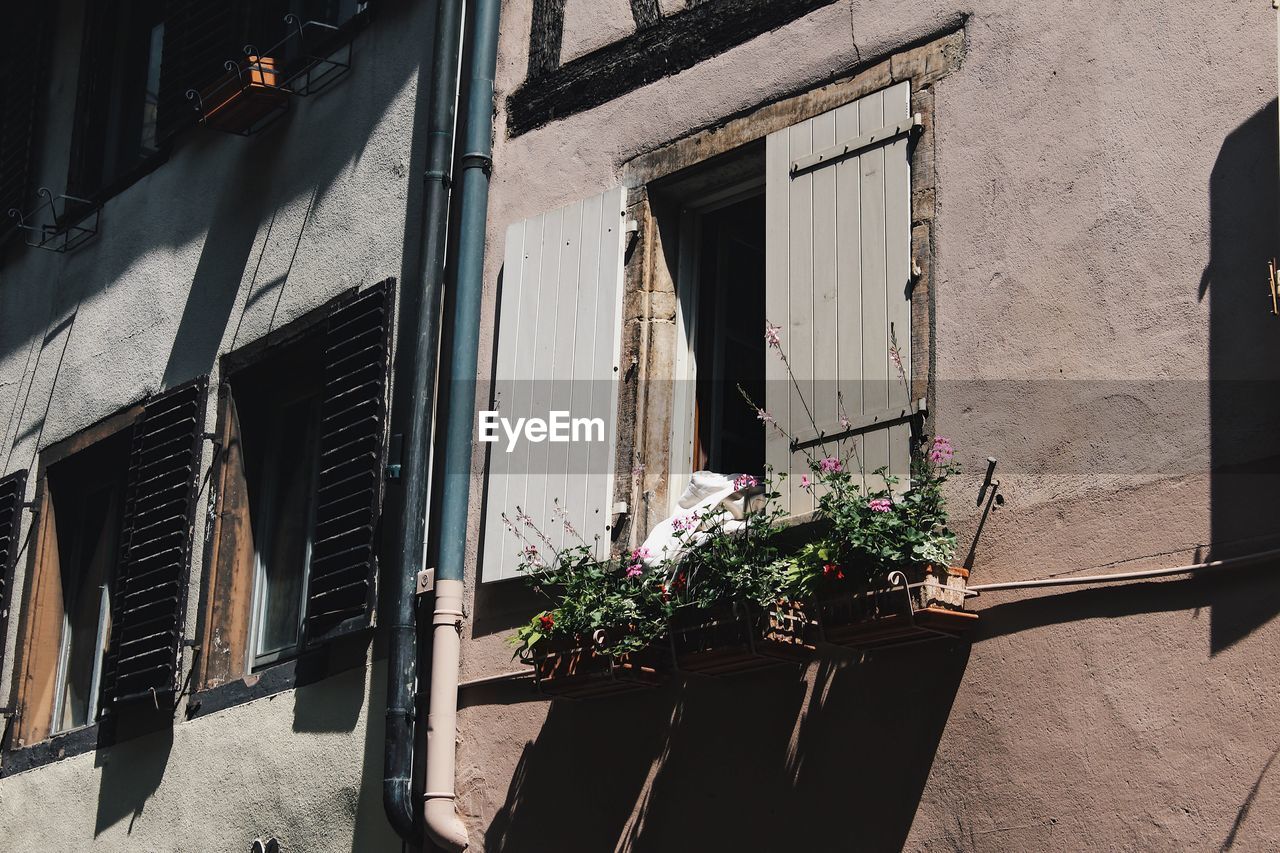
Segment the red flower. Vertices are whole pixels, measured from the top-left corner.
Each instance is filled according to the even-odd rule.
[[[540,625],[543,631],[549,631],[554,625],[554,618],[549,612],[540,616]]]
[[[842,569],[839,565],[832,563],[826,563],[823,567],[823,572],[824,576],[828,576],[834,574],[837,580],[844,580],[844,573]]]

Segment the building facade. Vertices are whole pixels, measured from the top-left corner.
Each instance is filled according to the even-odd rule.
[[[1269,732],[1280,719],[1273,579],[1277,320],[1265,277],[1277,249],[1276,13],[1266,2],[1207,1],[1192,15],[1166,4],[884,3],[879,0],[509,0],[501,5],[475,399],[440,379],[441,410],[537,417],[561,410],[603,421],[601,441],[473,443],[469,478],[433,474],[425,568],[436,565],[441,539],[465,542],[455,777],[454,802],[474,851],[707,850],[1272,849],[1280,838],[1280,790]],[[0,501],[6,624],[0,656],[0,833],[13,848],[239,850],[274,837],[282,850],[396,850],[403,844],[382,810],[387,579],[409,376],[402,356],[417,302],[434,3],[284,4],[266,11],[190,3],[62,3],[25,18],[0,125],[5,201],[16,209],[0,261]],[[966,637],[865,652],[823,645],[810,663],[728,678],[676,675],[657,688],[593,701],[546,700],[511,656],[510,635],[544,605],[522,580],[501,513],[561,519],[617,551],[635,548],[676,506],[694,471],[801,470],[738,397],[738,384],[804,443],[851,419],[868,466],[903,474],[913,434],[948,435],[965,470],[947,489],[971,586],[1206,566],[1166,577],[984,591],[967,603],[978,624]],[[431,591],[419,601],[420,695],[429,681]],[[466,529],[439,529],[437,504],[467,494]],[[769,322],[789,356],[801,402],[762,333]],[[443,371],[464,333],[443,321]],[[415,778],[426,763],[423,715],[417,715]]]

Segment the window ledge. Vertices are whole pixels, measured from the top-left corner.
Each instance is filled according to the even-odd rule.
[[[99,722],[57,734],[41,742],[5,751],[0,758],[0,779],[31,770],[68,758],[96,750],[105,740]]]

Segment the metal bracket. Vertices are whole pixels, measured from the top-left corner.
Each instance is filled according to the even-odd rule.
[[[923,120],[920,113],[915,113],[907,119],[852,138],[838,144],[792,161],[790,173],[793,179],[799,175],[812,170],[860,153],[866,149],[884,144],[911,133],[916,129],[923,126]]]
[[[434,591],[435,568],[426,568],[417,572],[416,577],[416,595],[424,595]]]

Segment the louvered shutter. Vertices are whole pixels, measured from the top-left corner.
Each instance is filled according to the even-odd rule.
[[[102,707],[108,712],[136,700],[153,701],[163,707],[172,707],[178,690],[193,527],[198,493],[207,377],[202,377],[147,400],[142,415],[133,428],[129,469],[122,520],[121,555],[112,589],[111,638],[104,668]]]
[[[504,434],[488,447],[488,470],[484,522],[483,579],[490,582],[515,576],[521,543],[503,526],[501,513],[514,517],[519,506],[559,545],[575,542],[555,515],[557,502],[585,542],[600,541],[600,552],[608,553],[613,487],[619,346],[621,321],[624,190],[616,189],[509,226],[506,238],[492,404],[503,418],[548,418],[552,411],[568,412],[570,418],[600,418],[604,425],[603,440],[562,443],[519,441],[511,453]]]
[[[0,665],[2,665],[9,613],[12,602],[13,574],[20,542],[20,523],[27,476],[27,470],[22,470],[0,479]]]
[[[227,72],[224,64],[229,60],[242,60],[246,31],[245,21],[247,13],[244,0],[230,0],[215,2],[208,0],[168,0],[165,11],[160,85],[157,106],[157,133],[159,140],[167,139],[196,121],[194,105],[186,96],[188,89],[202,90]]]
[[[854,440],[866,474],[884,466],[905,481],[909,473],[910,424],[902,417],[909,408],[909,394],[890,355],[891,329],[896,337],[904,370],[910,370],[910,256],[909,84],[903,82],[768,136],[766,152],[766,314],[770,322],[781,327],[782,342],[800,389],[790,383],[783,362],[771,354],[767,361],[766,406],[782,425],[820,456],[823,452],[817,436],[835,437],[843,432],[838,399],[857,432]],[[775,471],[790,473],[783,492],[794,515],[813,509],[812,497],[798,488],[798,475],[808,472],[805,456],[771,430],[765,456]],[[884,485],[868,476],[871,489]]]
[[[364,291],[337,307],[327,320],[314,532],[307,589],[305,640],[308,646],[370,625],[373,615],[376,588],[376,538],[381,507],[388,407],[388,369],[395,280],[389,279]]]
[[[46,80],[49,3],[24,3],[6,11],[6,24],[0,31],[0,106],[0,238],[15,227],[15,220],[7,215],[10,208],[26,213],[33,194],[34,140],[40,85]]]

